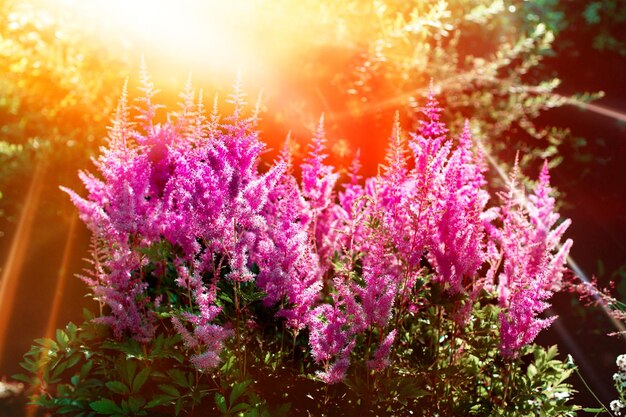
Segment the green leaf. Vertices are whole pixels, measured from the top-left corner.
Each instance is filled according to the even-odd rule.
[[[219,393],[215,393],[215,403],[217,407],[222,414],[226,414],[227,410],[226,401],[223,395]]]
[[[133,382],[132,387],[132,391],[134,392],[138,392],[145,383],[147,380],[150,374],[150,369],[148,368],[144,368],[138,373]]]
[[[83,308],[83,317],[86,322],[90,322],[94,317],[94,315],[91,311],[86,308]]]
[[[61,329],[57,329],[56,332],[56,338],[59,346],[61,350],[64,350],[69,342],[69,338],[67,334]]]
[[[245,417],[258,417],[259,415],[258,409],[257,408],[253,408],[244,414]]]
[[[582,408],[582,411],[590,413],[601,413],[607,411],[603,408],[593,408],[585,407],[587,408]]]
[[[119,381],[110,381],[105,384],[108,389],[115,393],[122,395],[126,395],[130,393],[130,391],[127,385]]]
[[[84,379],[91,370],[93,366],[93,362],[92,360],[88,360],[81,368],[80,375],[82,380],[83,379]]]
[[[242,394],[250,384],[253,381],[249,380],[247,380],[240,383],[234,385],[234,386],[229,397],[229,402],[232,406]]]
[[[128,403],[130,410],[136,413],[141,410],[142,407],[146,404],[146,400],[141,396],[132,396],[128,399]]]
[[[124,412],[122,410],[114,401],[107,399],[100,400],[94,401],[89,404],[92,409],[97,412],[101,414],[111,415],[114,414],[120,414]]]
[[[74,352],[69,358],[67,361],[66,369],[72,368],[74,366],[82,359],[82,355],[78,352]]]
[[[236,359],[234,355],[233,356],[229,356],[224,362],[224,363],[220,369],[222,373],[228,373],[233,366],[234,366]]]
[[[52,374],[52,379],[57,379],[66,369],[68,365],[68,363],[66,362],[60,362],[54,369],[54,370]]]
[[[28,371],[32,373],[36,373],[39,367],[39,363],[36,361],[32,360],[29,358],[25,358],[25,360],[20,363],[20,366]]]
[[[57,411],[56,409],[56,413],[62,414],[66,414],[77,411],[77,409],[75,406],[69,405],[65,405],[67,406],[60,407]]]
[[[159,395],[146,404],[144,408],[152,408],[166,404],[169,404],[176,398],[168,395]]]
[[[24,374],[17,374],[12,376],[13,379],[19,381],[29,384],[32,382],[30,377]]]
[[[175,415],[178,416],[179,416],[184,404],[184,402],[182,398],[179,398],[175,406]]]
[[[78,327],[73,322],[69,322],[66,326],[66,330],[69,337],[72,340],[76,338],[77,330],[78,332]]]
[[[224,293],[220,293],[219,295],[219,299],[229,304],[232,304],[233,302],[231,298],[226,294]]]
[[[116,366],[119,370],[121,375],[125,378],[125,380],[130,387],[134,378],[137,366],[137,363],[133,360],[125,360],[123,359],[117,363]]]
[[[239,403],[234,406],[230,408],[230,413],[235,413],[246,410],[250,408],[250,404],[241,402],[243,403]]]
[[[162,391],[176,398],[180,397],[181,395],[177,388],[173,386],[165,384],[160,384],[159,387]]]
[[[35,343],[39,345],[52,352],[55,352],[59,350],[59,346],[58,345],[54,340],[47,338],[39,338],[34,340]]]
[[[152,349],[151,354],[154,357],[159,357],[160,354],[163,349],[164,341],[163,335],[158,335],[155,341],[154,341]]]
[[[601,20],[599,13],[602,7],[602,3],[597,1],[588,4],[582,14],[589,25],[590,24],[598,24]]]
[[[173,369],[168,371],[167,370],[167,375],[171,377],[174,381],[178,385],[182,387],[188,387],[188,382],[184,372],[178,369]]]

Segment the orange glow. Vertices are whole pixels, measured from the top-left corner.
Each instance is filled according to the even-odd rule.
[[[21,273],[25,262],[33,227],[35,215],[39,206],[41,194],[44,184],[46,172],[46,161],[39,160],[28,191],[16,232],[11,244],[9,256],[3,271],[0,285],[0,363],[4,363],[9,340],[8,332],[11,321],[6,318],[12,317],[13,308],[16,303],[16,299]]]

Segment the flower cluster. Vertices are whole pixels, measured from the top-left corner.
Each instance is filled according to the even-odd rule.
[[[170,270],[174,268],[175,284],[187,296],[173,315],[173,324],[189,348],[199,350],[192,360],[201,370],[217,366],[220,349],[231,331],[214,323],[221,310],[215,303],[219,279],[245,283],[258,277],[251,270],[255,265],[260,268],[259,285],[268,292],[270,302],[286,292],[294,305],[307,307],[313,297],[306,298],[306,293],[316,294],[317,270],[309,267],[315,260],[308,237],[306,220],[299,224],[294,201],[300,198],[298,190],[291,194],[286,163],[277,163],[262,175],[258,170],[259,156],[264,147],[255,128],[256,119],[242,117],[243,100],[240,94],[233,94],[234,113],[224,122],[219,122],[216,111],[210,121],[205,118],[199,103],[194,103],[192,91],[185,93],[181,111],[162,125],[155,122],[157,107],[150,101],[155,91],[148,77],[143,75],[143,109],[133,123],[130,119],[126,98],[122,97],[109,136],[109,144],[95,162],[102,179],[88,173],[80,173],[89,194],[86,199],[67,189],[85,222],[94,234],[99,253],[103,253],[95,271],[87,280],[97,298],[110,308],[110,315],[99,320],[110,325],[117,336],[128,334],[141,341],[150,340],[155,330],[152,304],[161,302],[162,294],[156,294],[151,300],[150,293],[166,284]],[[154,248],[166,243],[171,250],[165,258],[153,259]]]
[[[565,258],[572,243],[558,244],[569,222],[558,223],[545,166],[537,186],[527,200],[513,184],[501,207],[488,207],[484,159],[473,143],[469,121],[458,137],[451,137],[440,117],[441,110],[431,89],[420,127],[406,138],[396,118],[385,166],[380,175],[362,180],[357,157],[340,192],[336,187],[340,175],[326,162],[323,118],[301,167],[301,182],[296,179],[288,146],[268,169],[259,167],[264,146],[258,136],[256,111],[251,117],[244,117],[244,97],[238,86],[230,99],[235,111],[222,121],[216,106],[209,118],[204,114],[201,95],[197,101],[190,85],[182,95],[181,110],[159,125],[152,83],[145,73],[142,78],[143,96],[139,114],[132,120],[124,94],[110,130],[108,145],[95,162],[100,174],[80,173],[89,194],[86,198],[66,189],[95,238],[93,269],[85,279],[98,299],[108,307],[109,314],[99,320],[110,325],[117,336],[129,335],[144,342],[155,333],[155,311],[169,308],[173,326],[194,354],[190,360],[202,371],[217,366],[221,349],[233,331],[218,301],[224,282],[234,286],[253,282],[264,294],[263,305],[278,308],[277,314],[295,334],[306,328],[313,359],[324,369],[317,375],[329,384],[344,378],[359,340],[373,340],[365,353],[368,368],[379,371],[386,367],[399,334],[392,319],[416,310],[428,300],[416,299],[416,282],[441,288],[444,295],[466,301],[454,306],[461,322],[469,319],[475,294],[497,286],[500,296],[501,352],[510,359],[553,320],[538,318],[552,292],[559,289]]]
[[[569,239],[561,245],[560,240],[570,222],[566,220],[555,226],[559,217],[554,211],[554,200],[550,195],[549,176],[546,162],[540,174],[539,181],[531,195],[527,198],[516,184],[516,171],[513,175],[509,184],[509,194],[503,197],[504,203],[500,211],[501,228],[490,228],[494,242],[498,244],[500,249],[496,264],[503,264],[502,271],[498,277],[499,303],[503,310],[500,315],[501,345],[502,354],[506,357],[515,357],[523,345],[531,343],[539,332],[547,327],[554,321],[556,317],[544,318],[537,317],[549,307],[547,301],[553,292],[561,288],[565,261],[572,243]]]
[[[623,354],[618,356],[616,360],[616,364],[618,368],[618,372],[613,375],[614,384],[620,396],[620,399],[613,400],[610,404],[611,409],[615,415],[621,415],[622,411],[621,410],[626,407],[624,397],[626,394],[626,355]]]

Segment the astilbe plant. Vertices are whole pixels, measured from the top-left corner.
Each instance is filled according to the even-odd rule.
[[[500,316],[501,336],[501,349],[504,356],[509,357],[515,356],[523,346],[531,342],[541,330],[549,326],[555,318],[542,319],[537,316],[549,306],[547,301],[554,291],[561,289],[563,266],[572,243],[569,239],[561,246],[559,242],[570,221],[566,220],[553,229],[559,215],[554,212],[554,200],[550,195],[548,164],[544,164],[539,180],[533,194],[526,199],[520,191],[516,189],[515,178],[510,181],[510,193],[504,197],[505,203],[501,210],[502,228],[494,232],[494,240],[498,241],[501,247],[501,258],[498,260],[503,262],[503,271],[499,276],[498,288],[499,292],[499,303],[504,308]]]
[[[232,333],[226,328],[213,323],[220,310],[215,303],[217,284],[224,270],[229,270],[225,278],[233,282],[246,282],[255,278],[250,268],[254,263],[265,266],[264,274],[285,275],[298,259],[283,260],[271,256],[272,247],[283,245],[291,239],[302,241],[297,229],[273,229],[277,236],[271,233],[268,202],[285,169],[285,164],[278,164],[265,174],[260,174],[257,168],[259,155],[263,148],[254,129],[255,119],[245,119],[240,113],[243,104],[238,96],[234,95],[235,113],[218,129],[212,125],[192,127],[203,119],[185,107],[180,120],[171,120],[162,125],[154,123],[156,107],[151,100],[155,89],[145,74],[142,79],[146,96],[138,118],[142,131],[128,120],[126,100],[122,97],[109,139],[109,145],[95,162],[104,179],[82,172],[81,177],[90,193],[87,200],[66,189],[81,212],[81,217],[92,230],[100,251],[106,253],[105,261],[87,281],[97,299],[110,308],[111,314],[99,320],[111,325],[116,336],[130,335],[143,343],[154,336],[155,308],[161,301],[162,294],[149,295],[148,280],[155,280],[157,292],[165,275],[165,265],[159,265],[148,272],[146,250],[164,240],[175,249],[171,262],[176,270],[175,284],[187,293],[185,302],[191,307],[173,314],[172,321],[188,347],[200,351],[191,359],[201,370],[216,367],[224,340]],[[207,137],[183,136],[181,132],[206,132]]]
[[[374,377],[385,379],[388,392],[377,401],[432,408],[439,413],[460,412],[568,410],[567,395],[528,402],[537,388],[569,392],[562,379],[572,370],[554,359],[557,351],[530,346],[535,336],[554,319],[541,317],[551,294],[559,289],[570,241],[558,246],[568,222],[557,223],[546,164],[534,191],[527,199],[513,179],[500,207],[488,198],[484,158],[473,143],[469,121],[456,138],[440,120],[441,110],[432,91],[423,111],[424,119],[407,141],[396,116],[385,165],[377,176],[363,180],[357,155],[345,183],[338,188],[339,173],[325,162],[325,136],[322,118],[297,181],[288,143],[274,164],[262,168],[259,161],[264,148],[256,128],[258,111],[246,117],[244,96],[238,84],[229,100],[235,110],[222,120],[216,105],[207,118],[189,83],[182,95],[181,110],[159,120],[159,106],[152,101],[156,91],[145,71],[140,78],[144,95],[134,119],[123,94],[109,134],[109,142],[95,162],[99,176],[83,171],[80,175],[89,193],[85,198],[65,188],[94,236],[92,269],[83,277],[105,309],[96,322],[110,327],[114,338],[149,345],[165,331],[179,335],[190,364],[205,375],[220,375],[237,358],[240,378],[246,378],[246,360],[266,367],[278,342],[282,354],[286,330],[292,331],[293,360],[317,381],[333,384],[343,381],[359,395],[382,389]],[[534,351],[536,373],[508,374],[504,382],[487,376],[522,364],[518,357]],[[217,393],[216,407],[228,411],[223,393]]]

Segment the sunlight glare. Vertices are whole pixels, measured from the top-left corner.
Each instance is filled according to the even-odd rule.
[[[43,0],[58,11],[72,13],[86,24],[93,25],[99,33],[107,37],[118,38],[131,45],[140,53],[158,54],[161,63],[181,62],[183,66],[200,63],[208,64],[210,69],[234,73],[238,68],[251,66],[253,62],[255,45],[251,38],[251,28],[245,23],[250,20],[258,1],[234,1],[150,0]]]

